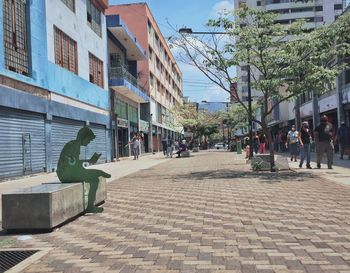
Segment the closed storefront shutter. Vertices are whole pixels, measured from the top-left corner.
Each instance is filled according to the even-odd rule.
[[[54,117],[52,123],[52,130],[51,128],[52,134],[52,167],[56,170],[60,154],[65,144],[71,140],[75,140],[78,132],[84,125],[84,122]]]
[[[91,124],[90,127],[94,133],[96,137],[87,147],[86,154],[86,159],[90,159],[92,155],[96,152],[97,153],[101,153],[101,155],[97,163],[105,163],[107,160],[107,150],[106,131],[105,126],[101,125]]]
[[[45,141],[45,130],[44,115],[30,112],[16,110],[8,108],[0,107],[0,178],[24,175],[37,172],[42,172],[46,170]]]
[[[60,118],[54,118],[52,124],[52,167],[56,170],[60,154],[65,144],[70,141],[76,139],[78,131],[86,124],[84,122]],[[92,155],[96,152],[102,154],[97,163],[105,163],[107,158],[107,146],[106,139],[105,126],[92,124],[88,127],[90,127],[94,133],[96,137],[87,147],[81,146],[80,151],[80,160],[86,160],[90,159]]]

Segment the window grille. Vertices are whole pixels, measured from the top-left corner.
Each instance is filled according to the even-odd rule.
[[[61,0],[66,6],[74,12],[75,12],[75,0]]]
[[[55,26],[54,27],[54,39],[55,59],[55,63],[66,69],[75,73],[76,74],[78,74],[77,47],[77,43],[67,35]]]
[[[95,33],[101,37],[102,36],[101,21],[101,11],[97,9],[94,5],[91,0],[87,0],[86,4],[87,6],[87,20],[88,24]]]
[[[89,53],[89,64],[90,78],[90,82],[91,82],[101,87],[102,88],[104,87],[103,80],[103,62],[95,56],[93,54]]]
[[[5,64],[6,69],[28,76],[29,74],[29,58],[28,49],[27,16],[27,6],[26,1],[22,0],[3,0],[3,36],[4,42]]]

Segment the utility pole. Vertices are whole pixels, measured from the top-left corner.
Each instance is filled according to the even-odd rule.
[[[252,106],[251,87],[251,79],[250,60],[250,56],[249,47],[247,50],[248,56],[247,70],[247,75],[248,93],[248,120],[249,126],[248,124],[249,134],[249,144],[250,148],[249,155],[249,159],[253,158],[253,140],[252,121]]]

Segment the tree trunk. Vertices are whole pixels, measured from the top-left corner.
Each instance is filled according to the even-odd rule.
[[[269,144],[270,160],[270,170],[271,172],[275,172],[276,171],[275,167],[274,150],[274,144],[272,138],[272,136],[269,130],[266,122],[264,118],[261,123],[262,127],[263,130],[265,135],[267,136],[267,140]]]

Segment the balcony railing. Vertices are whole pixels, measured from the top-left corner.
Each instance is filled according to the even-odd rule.
[[[145,94],[147,95],[148,92],[139,84],[137,79],[124,67],[111,67],[110,70],[110,77],[111,79],[116,78],[121,78],[125,79],[130,83],[136,87],[140,90]]]

